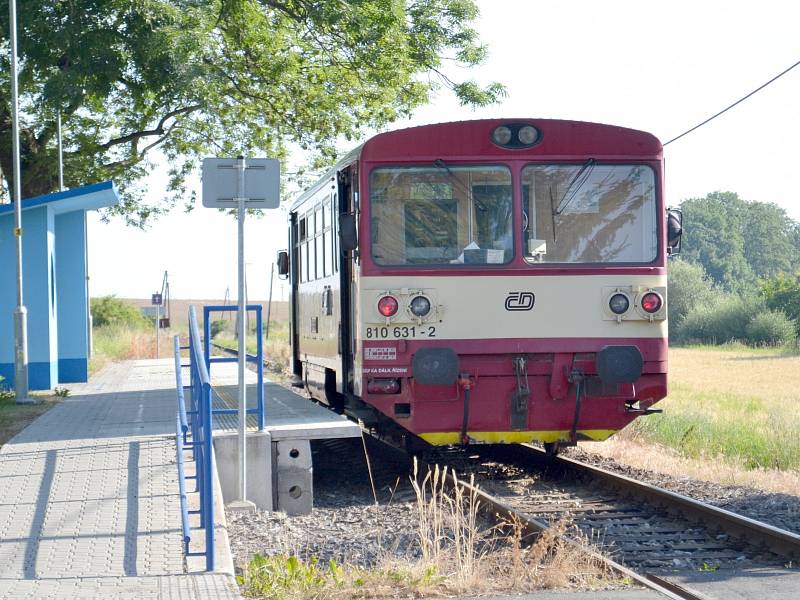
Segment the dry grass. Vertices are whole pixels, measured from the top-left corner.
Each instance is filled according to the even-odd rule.
[[[689,386],[694,389],[725,394],[734,393],[745,396],[765,397],[776,403],[788,402],[793,403],[797,401],[800,382],[800,355],[785,353],[778,349],[747,349],[735,346],[731,349],[722,347],[671,348],[669,354],[671,383]],[[797,412],[794,406],[790,404],[791,412]]]
[[[156,358],[156,337],[154,329],[141,329],[123,325],[95,328],[93,333],[94,343],[94,351],[90,364],[90,373],[94,374],[108,363],[127,360]],[[165,358],[173,356],[173,340],[174,332],[168,329],[160,331],[158,357]]]
[[[698,459],[681,456],[677,450],[644,440],[641,436],[631,430],[627,430],[602,443],[579,443],[582,449],[614,460],[619,463],[679,478],[689,478],[729,485],[741,485],[770,492],[790,494],[800,496],[800,473],[796,470],[784,471],[773,469],[748,469],[745,465],[729,460]]]
[[[258,598],[304,600],[340,600],[358,598],[410,598],[492,593],[515,593],[562,587],[589,589],[608,586],[611,578],[601,563],[584,552],[584,546],[565,543],[561,536],[568,531],[573,535],[574,531],[568,519],[556,522],[531,545],[524,545],[519,524],[481,528],[480,505],[474,485],[465,485],[452,472],[437,467],[421,478],[416,471],[412,483],[416,496],[420,557],[397,558],[389,552],[376,568],[366,569],[334,562],[321,566],[314,558],[304,562],[295,555],[255,556],[239,580],[246,596]]]

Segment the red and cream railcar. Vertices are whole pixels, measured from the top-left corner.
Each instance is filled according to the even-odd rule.
[[[313,396],[388,433],[412,433],[431,444],[541,442],[552,445],[585,439],[603,440],[649,410],[667,391],[666,257],[679,243],[679,222],[664,205],[662,145],[648,133],[607,125],[557,120],[515,119],[442,123],[379,134],[360,146],[296,201],[290,211],[290,251],[278,261],[291,279],[292,352],[294,373]]]

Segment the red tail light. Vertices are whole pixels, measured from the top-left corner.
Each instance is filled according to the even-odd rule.
[[[641,300],[641,305],[642,309],[648,313],[654,313],[658,312],[661,308],[663,302],[661,296],[654,292],[649,292],[644,295]]]
[[[381,315],[385,317],[390,317],[396,314],[399,306],[398,301],[394,297],[390,296],[383,296],[378,303],[378,309]]]
[[[398,394],[400,391],[400,383],[399,379],[391,378],[377,378],[368,380],[367,385],[367,392],[371,394]]]

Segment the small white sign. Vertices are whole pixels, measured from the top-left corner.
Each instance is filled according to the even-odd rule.
[[[221,208],[237,208],[239,189],[239,160],[235,158],[204,158],[202,164],[202,203],[204,207]],[[278,159],[256,158],[247,158],[245,171],[243,195],[246,208],[276,209],[280,204],[280,163]]]
[[[397,347],[366,347],[364,350],[364,360],[386,361],[395,360],[397,359]]]

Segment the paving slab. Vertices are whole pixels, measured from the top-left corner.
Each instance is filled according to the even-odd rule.
[[[302,439],[309,440],[361,437],[362,433],[360,428],[357,424],[319,404],[276,383],[265,381],[264,389],[265,430],[269,432],[273,441]],[[237,364],[233,363],[212,363],[210,375],[214,392],[214,408],[238,408]],[[215,429],[228,431],[238,429],[238,417],[235,413],[214,416]],[[256,374],[248,370],[246,374],[248,408],[256,408],[257,404]],[[258,428],[256,415],[250,414],[247,419],[248,429],[254,431]]]
[[[71,396],[43,415],[0,449],[0,598],[239,598],[238,588],[231,573],[188,573],[183,552],[174,431],[176,406],[175,373],[172,359],[145,361],[130,361],[109,366],[86,384],[71,384]]]

